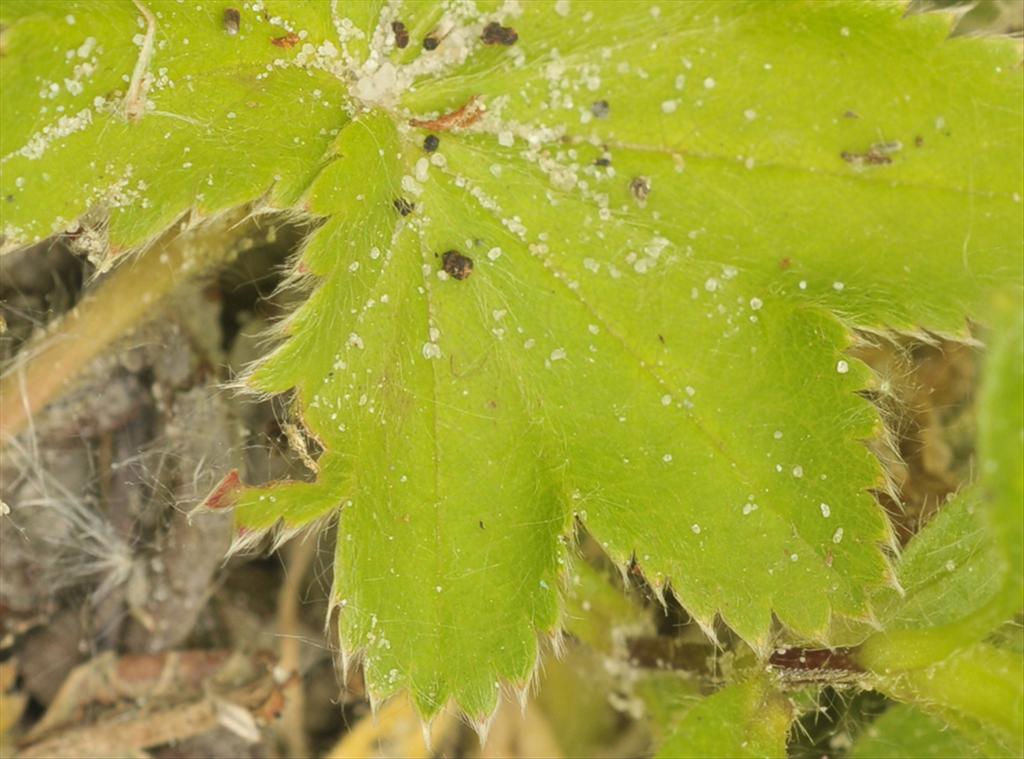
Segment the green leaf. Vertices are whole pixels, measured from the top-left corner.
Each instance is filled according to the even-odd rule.
[[[907,597],[898,600],[890,592],[887,628],[865,641],[858,658],[868,669],[882,673],[926,666],[943,658],[960,647],[977,642],[1022,610],[1024,517],[1020,504],[1024,503],[1024,311],[1019,294],[1000,294],[994,299],[992,340],[978,405],[981,470],[979,483],[949,506],[912,541],[901,562],[901,573],[908,585]]]
[[[901,673],[880,684],[879,690],[898,700],[914,703],[956,729],[990,756],[1018,757],[1024,754],[1024,658],[1019,653],[1003,650],[987,644],[979,644],[973,647],[960,650],[932,666]]]
[[[995,299],[992,336],[984,381],[979,401],[980,455],[981,480],[990,506],[985,512],[1005,566],[1004,596],[1008,599],[1006,609],[1008,614],[1019,612],[1024,604],[1024,514],[1022,507],[1024,503],[1024,303],[1019,290]]]
[[[786,757],[786,737],[795,712],[787,699],[773,689],[765,678],[755,678],[744,683],[728,686],[693,706],[680,721],[675,731],[659,748],[656,755],[659,759],[714,758],[732,759],[743,757]]]
[[[946,40],[948,18],[902,18],[900,5],[885,3],[508,3],[387,5],[266,0],[241,6],[241,33],[228,35],[219,6],[167,3],[4,3],[0,188],[5,248],[108,214],[112,249],[141,245],[191,207],[206,215],[262,196],[269,206],[297,208],[321,221],[297,260],[293,284],[311,286],[310,298],[281,326],[282,346],[251,373],[250,386],[267,394],[295,390],[297,412],[323,447],[316,483],[276,483],[239,494],[240,526],[293,530],[339,517],[335,581],[343,647],[363,654],[370,693],[379,698],[407,685],[428,715],[453,697],[477,721],[491,713],[503,678],[525,687],[537,660],[536,632],[555,628],[573,518],[585,524],[617,563],[636,558],[654,587],[670,583],[689,612],[709,631],[717,614],[761,653],[772,644],[774,615],[796,636],[826,642],[832,615],[871,619],[870,598],[892,578],[880,545],[891,541],[890,527],[868,490],[882,484],[882,470],[861,443],[880,427],[874,408],[856,394],[875,382],[864,365],[844,356],[851,324],[959,331],[997,281],[1021,281],[1021,72],[1012,42]],[[142,6],[157,19],[145,98],[123,99],[147,42]],[[476,122],[449,131],[435,124],[441,147],[426,155],[423,122],[453,112]],[[442,276],[443,254],[452,249],[474,261],[471,277]],[[515,45],[483,45],[480,32],[493,20],[515,29]],[[398,13],[413,42],[398,51],[390,28]],[[421,40],[437,27],[438,49],[424,51]]]
[[[929,628],[956,622],[985,607],[1003,587],[1004,567],[984,522],[983,513],[987,506],[976,487],[960,494],[940,511],[909,543],[899,562],[899,575],[904,591],[900,594],[893,590],[883,591],[885,598],[878,599],[880,621],[887,630]]]
[[[299,45],[285,50],[270,41],[287,35],[293,19],[300,18],[313,39],[324,39],[331,25],[314,4],[289,3],[287,20],[252,11],[242,12],[239,34],[227,34],[223,15],[226,3],[181,4],[170,0],[149,0],[143,4],[155,21],[143,95],[127,102],[132,76],[146,46],[147,24],[139,6],[130,1],[88,0],[49,2],[10,0],[0,10],[5,60],[0,76],[0,106],[4,115],[0,146],[3,197],[2,250],[10,250],[68,229],[74,230],[84,214],[104,221],[113,253],[145,244],[189,209],[205,216],[264,197],[268,207],[293,207],[329,155],[330,142],[347,120],[344,82],[322,70],[298,64]],[[134,119],[125,112],[136,105],[142,113]],[[105,241],[96,247],[97,256],[108,251]]]
[[[911,706],[899,705],[890,709],[868,727],[865,733],[857,739],[850,753],[852,759],[903,759],[910,756],[919,759],[947,759],[952,756],[964,759],[980,759],[986,755],[975,745],[962,735],[939,720]]]

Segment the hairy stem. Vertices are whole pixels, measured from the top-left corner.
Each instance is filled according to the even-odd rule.
[[[897,630],[880,632],[868,638],[860,647],[856,657],[857,662],[866,669],[879,674],[925,668],[946,658],[958,650],[974,644],[981,640],[1001,623],[1013,617],[1019,605],[1015,585],[1007,584],[1003,591],[970,616],[956,622],[931,628]]]
[[[992,746],[989,750],[992,754],[1024,756],[1024,705],[1021,700],[1020,683],[1024,675],[1024,660],[1019,653],[1002,649],[986,644],[979,644],[959,651],[931,667],[881,676],[875,682],[875,688],[891,698],[921,705],[957,726],[985,725],[981,733]]]
[[[144,322],[151,310],[183,282],[234,256],[248,233],[255,230],[255,222],[240,223],[246,214],[240,210],[184,231],[175,228],[139,255],[123,262],[74,308],[26,347],[0,380],[0,441],[5,441],[31,426],[32,417],[69,389],[88,364],[117,338]]]

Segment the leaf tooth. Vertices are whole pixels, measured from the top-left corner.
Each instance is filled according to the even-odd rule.
[[[666,599],[666,591],[670,588],[666,579],[660,582],[651,583],[651,589],[655,597],[664,612],[668,607]]]
[[[527,708],[531,689],[531,685],[529,682],[519,687],[514,687],[514,693],[520,707],[521,715],[525,718]],[[536,672],[537,667],[535,667]]]
[[[501,699],[498,700],[491,712],[486,718],[473,720],[472,725],[479,738],[481,747],[485,746],[490,731],[501,707]]]
[[[237,531],[232,541],[225,554],[225,562],[237,555],[247,554],[255,551],[259,545],[263,542],[267,535],[273,531],[273,527],[253,529],[246,528],[241,531]]]
[[[433,755],[432,734],[432,728],[435,717],[425,718],[421,716],[420,719],[420,725],[423,741],[428,755]]]
[[[552,649],[553,654],[558,658],[563,658],[566,652],[566,642],[565,631],[562,618],[556,622],[556,626],[549,632],[548,639]],[[564,604],[561,604],[559,609],[560,615],[564,615]]]
[[[342,683],[347,684],[350,673],[353,667],[359,666],[363,657],[363,652],[362,648],[350,650],[346,648],[344,641],[340,641],[339,649],[338,653],[339,667],[341,674]],[[367,689],[368,697],[372,711],[374,708],[374,700],[368,687]],[[327,618],[330,619],[330,613]]]

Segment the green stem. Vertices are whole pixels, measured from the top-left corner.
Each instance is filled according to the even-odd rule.
[[[244,235],[255,228],[251,221],[238,227],[246,213],[239,210],[186,231],[172,230],[143,252],[123,262],[74,308],[48,329],[47,333],[24,348],[15,364],[0,378],[0,443],[30,427],[33,416],[69,389],[88,364],[117,338],[139,325],[164,298],[185,281],[234,256]]]
[[[1012,584],[1008,584],[1002,591],[970,616],[956,622],[932,628],[897,630],[877,633],[866,640],[859,648],[856,658],[858,663],[866,669],[877,674],[921,669],[947,658],[955,652],[980,641],[1000,624],[1011,618],[1018,610],[1019,600]]]
[[[879,678],[876,684],[878,690],[897,700],[920,704],[955,725],[983,725],[987,741],[997,748],[991,752],[997,754],[1024,755],[1024,693],[1020,684],[1024,681],[1024,661],[1020,654],[985,644],[979,644],[962,650],[929,668],[913,670]]]

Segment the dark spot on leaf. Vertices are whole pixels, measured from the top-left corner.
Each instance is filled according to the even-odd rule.
[[[483,520],[481,520],[480,519],[479,524],[480,529],[485,529],[485,526]]]
[[[396,198],[393,202],[395,208],[403,217],[408,215],[415,209],[415,204],[404,198]]]
[[[289,34],[271,39],[271,43],[276,46],[287,49],[295,46],[300,41],[300,37],[295,33],[289,33]]]
[[[226,33],[233,36],[238,34],[240,27],[240,13],[238,9],[231,7],[227,7],[223,13],[223,26]]]
[[[882,166],[890,164],[894,161],[888,155],[895,152],[892,148],[893,143],[886,142],[871,145],[870,149],[863,153],[853,153],[849,151],[844,151],[839,155],[844,161],[854,166]]]
[[[650,194],[651,186],[649,178],[642,176],[637,176],[630,181],[629,188],[631,193],[638,202],[644,203]]]
[[[611,165],[611,159],[607,157],[600,157],[594,161],[594,165],[601,167],[607,167]]]
[[[13,202],[14,198],[13,194],[8,194],[5,198],[7,202]]]
[[[400,21],[393,21],[391,26],[395,37],[395,44],[397,48],[402,49],[406,48],[410,39],[409,34],[404,24]]]
[[[923,146],[924,140],[922,136],[918,135],[914,137],[914,145],[919,148]]]
[[[780,270],[786,271],[791,267],[792,263],[790,257],[784,257],[779,260],[778,266]]]
[[[433,51],[438,47],[440,43],[440,39],[432,35],[428,35],[423,41],[423,48],[428,51]]]
[[[497,22],[490,22],[484,29],[481,35],[481,40],[488,45],[497,45],[510,46],[516,43],[518,36],[517,32],[512,28],[503,26]]]
[[[843,113],[843,118],[852,119],[858,119],[860,115],[851,110],[848,110]]]
[[[665,339],[663,335],[658,333],[657,337],[660,343],[664,345],[665,343]]]
[[[442,255],[442,265],[443,269],[448,275],[457,280],[463,280],[469,277],[473,270],[473,260],[456,250],[449,250]]]
[[[432,153],[437,150],[439,143],[439,138],[435,135],[429,135],[424,139],[423,148],[427,153]]]
[[[591,105],[591,112],[595,118],[602,119],[608,118],[610,111],[610,106],[608,102],[602,99],[595,102]]]

